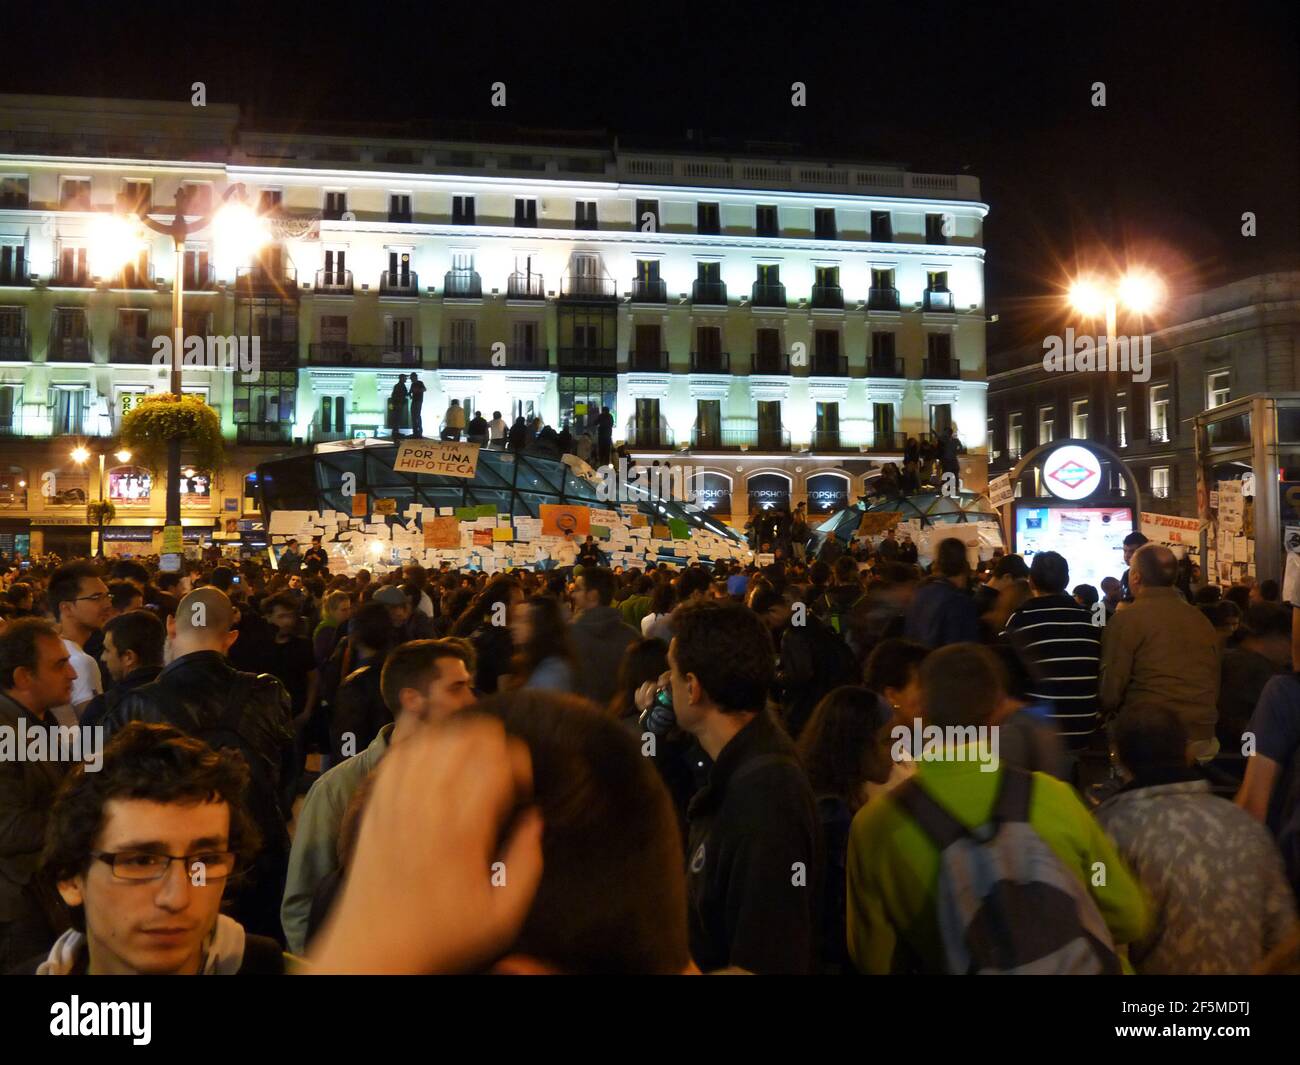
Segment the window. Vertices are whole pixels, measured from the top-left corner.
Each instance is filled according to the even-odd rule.
[[[1118,448],[1126,448],[1128,444],[1128,415],[1127,392],[1121,392],[1116,395],[1115,443]]]
[[[701,234],[715,235],[720,233],[720,212],[718,203],[698,203],[697,208],[697,232]]]
[[[597,217],[597,206],[596,201],[577,201],[575,215],[575,229],[581,229],[594,230],[598,228]]]
[[[872,242],[892,242],[893,238],[891,213],[887,211],[870,211],[871,238]]]
[[[29,180],[26,176],[18,175],[0,175],[0,208],[19,209],[27,209],[29,201]]]
[[[1152,467],[1150,473],[1150,486],[1153,497],[1167,499],[1170,494],[1171,480],[1169,467]]]
[[[0,245],[0,284],[23,285],[27,283],[28,275],[26,260],[26,250],[23,244],[6,242]]]
[[[322,315],[320,322],[320,339],[323,344],[329,344],[346,345],[348,341],[348,315]]]
[[[773,287],[780,285],[780,268],[778,264],[759,264],[757,267],[757,281],[760,286]]]
[[[756,209],[756,220],[755,224],[756,236],[774,238],[780,236],[778,207],[774,205],[758,205]]]
[[[343,215],[347,212],[347,195],[345,191],[326,191],[323,212],[323,218],[331,220],[341,220]]]
[[[602,407],[608,407],[617,424],[616,404],[618,387],[617,375],[559,375],[556,380],[559,399],[559,411],[561,422],[568,421],[576,438],[588,429],[595,439],[595,420],[601,413]]]
[[[720,447],[722,442],[721,419],[721,400],[697,400],[697,416],[694,445],[702,447]]]
[[[1050,406],[1040,407],[1038,425],[1038,444],[1050,443],[1054,438],[1055,408]]]
[[[895,437],[895,412],[893,403],[873,403],[874,442],[876,449],[893,450],[896,442]]]
[[[1017,460],[1023,456],[1023,416],[1021,412],[1011,412],[1008,415],[1007,440],[1008,457],[1013,460]]]
[[[283,191],[278,189],[264,189],[260,191],[258,213],[263,214],[273,214],[279,211],[283,203]]]
[[[295,419],[295,405],[297,390],[297,370],[269,370],[264,367],[256,382],[245,382],[240,374],[233,377],[233,419],[236,425],[246,425],[256,430],[265,429],[268,440],[281,437],[280,427],[291,427]],[[255,431],[250,435],[259,435]]]
[[[835,208],[814,208],[814,227],[816,239],[836,239],[837,234],[836,227]]]
[[[536,227],[538,223],[537,208],[537,199],[531,198],[517,197],[514,202],[515,225],[519,227]]]
[[[60,207],[65,210],[79,210],[86,211],[91,210],[91,183],[89,178],[62,178],[60,189]]]
[[[389,193],[389,223],[408,223],[413,220],[410,195],[403,193]]]
[[[16,385],[0,386],[0,435],[16,435],[21,429],[21,386]],[[0,503],[4,502],[3,493],[0,493]]]
[[[1150,407],[1150,438],[1152,442],[1166,442],[1170,439],[1168,383],[1154,384],[1150,387],[1149,399]]]
[[[666,433],[661,433],[660,401],[656,398],[637,398],[635,402],[634,425],[634,438],[637,445],[654,447],[667,445]]]
[[[346,438],[347,432],[347,397],[341,395],[321,396],[317,422],[317,428],[322,435],[332,435]]]
[[[1227,403],[1231,400],[1230,371],[1226,370],[1212,371],[1207,376],[1207,396],[1206,409],[1212,409]]]
[[[453,197],[452,223],[458,225],[475,225],[475,201],[473,196],[459,195]]]
[[[51,389],[50,405],[51,409],[52,431],[55,435],[82,435],[86,433],[90,395],[89,388],[78,386],[69,387],[57,386]]]
[[[926,244],[943,245],[947,243],[947,237],[944,232],[944,222],[945,216],[941,213],[926,214]]]
[[[534,322],[514,322],[513,327],[513,343],[510,353],[510,362],[515,365],[540,365],[544,360],[544,353],[540,351],[538,340],[538,324]]]
[[[953,426],[951,404],[941,403],[930,404],[930,431],[937,436]]]
[[[134,180],[128,179],[122,181],[118,202],[118,210],[128,213],[136,213],[142,210],[148,210],[152,202],[152,183],[146,180]]]
[[[183,269],[183,284],[186,289],[195,289],[207,287],[211,284],[213,279],[210,266],[210,252],[205,248],[186,248]]]
[[[761,400],[757,402],[758,448],[763,449],[779,449],[783,442],[783,429],[780,400],[765,401]]]
[[[634,228],[644,232],[657,232],[661,229],[660,220],[659,200],[637,199],[635,206]]]
[[[815,408],[814,448],[833,448],[838,447],[840,442],[839,419],[839,402],[817,402]]]
[[[349,279],[346,265],[347,259],[347,246],[325,246],[323,253],[323,270],[320,287],[328,290],[349,287]]]
[[[927,271],[927,290],[934,292],[948,292],[948,271]]]
[[[1071,402],[1071,437],[1078,439],[1088,439],[1088,399],[1081,399]]]

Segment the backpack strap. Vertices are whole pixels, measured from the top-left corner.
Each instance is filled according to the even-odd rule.
[[[922,789],[914,778],[893,789],[889,794],[932,840],[941,852],[954,843],[970,834],[968,829]]]
[[[1021,769],[1005,766],[1003,770],[1001,787],[991,819],[997,823],[1028,822],[1032,784],[1032,774]]]

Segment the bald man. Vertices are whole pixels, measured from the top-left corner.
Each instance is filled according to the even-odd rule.
[[[247,882],[242,883],[234,896],[234,916],[248,931],[283,941],[278,914],[287,866],[289,839],[286,826],[292,797],[284,794],[283,783],[294,776],[294,746],[289,695],[279,680],[267,674],[257,675],[233,669],[225,655],[239,635],[233,628],[234,609],[225,592],[206,586],[186,595],[167,624],[173,658],[156,680],[129,693],[103,722],[110,736],[132,719],[169,724],[214,747],[239,749],[250,766],[250,808],[262,836],[262,848]]]
[[[1215,732],[1220,674],[1220,650],[1214,627],[1199,609],[1187,603],[1176,588],[1177,560],[1167,547],[1148,543],[1134,553],[1128,579],[1135,601],[1105,622],[1101,666],[1100,699],[1105,712],[1121,715],[1138,707],[1165,706],[1179,715],[1188,735],[1190,752],[1200,762],[1210,761],[1219,750]]]

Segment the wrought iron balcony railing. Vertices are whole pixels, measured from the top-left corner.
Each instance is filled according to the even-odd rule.
[[[397,366],[418,369],[423,367],[422,348],[418,345],[369,345],[334,342],[314,342],[309,344],[309,361],[310,365],[345,367],[349,366],[364,367],[382,367]]]
[[[871,311],[900,311],[900,299],[898,289],[894,287],[872,287],[869,290],[867,309]]]
[[[730,358],[727,352],[694,352],[690,352],[690,369],[692,373],[730,374]]]
[[[815,309],[844,309],[844,299],[842,285],[815,284],[812,290],[810,302],[811,307]]]
[[[751,303],[757,307],[783,308],[787,306],[786,292],[784,284],[775,284],[760,282],[755,282],[751,291]]]
[[[726,284],[720,281],[707,281],[695,280],[692,285],[692,303],[707,306],[726,306],[728,302],[727,289]]]
[[[669,369],[669,351],[655,351],[633,350],[628,354],[628,367],[630,371],[641,372],[666,373]]]
[[[351,270],[341,269],[323,269],[317,271],[315,277],[315,287],[318,292],[329,294],[342,294],[351,295],[353,291],[353,275]]]
[[[558,350],[558,363],[560,368],[566,370],[589,370],[614,371],[617,366],[617,354],[615,348],[588,348],[562,347]]]
[[[544,300],[546,294],[542,275],[534,273],[515,272],[508,277],[507,298],[514,299]]]
[[[482,297],[482,286],[481,277],[478,272],[465,270],[452,270],[446,272],[444,279],[444,298],[458,298],[477,299]]]
[[[416,296],[419,292],[419,281],[418,274],[411,270],[399,270],[381,272],[380,289],[380,294],[384,296]]]

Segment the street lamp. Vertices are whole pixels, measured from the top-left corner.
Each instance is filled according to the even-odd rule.
[[[1068,297],[1070,305],[1080,314],[1088,318],[1105,317],[1108,358],[1115,349],[1119,304],[1123,304],[1126,310],[1140,316],[1147,315],[1159,305],[1163,294],[1163,285],[1153,273],[1143,270],[1135,270],[1109,282],[1090,276],[1079,277],[1070,285]]]
[[[103,449],[96,449],[99,473],[97,520],[98,532],[98,557],[103,558],[105,553],[103,544],[105,508],[107,503],[105,485],[105,460],[107,452]],[[93,453],[84,446],[79,445],[73,449],[70,456],[75,464],[83,467]],[[114,452],[114,457],[123,464],[129,462],[132,456],[131,452],[123,447]]]
[[[190,234],[213,225],[218,241],[242,258],[250,255],[270,239],[264,220],[248,206],[246,188],[241,184],[233,184],[224,192],[222,206],[215,212],[209,211],[192,220],[186,214],[194,189],[183,185],[178,188],[170,222],[160,222],[149,216],[143,203],[134,215],[107,215],[94,221],[91,233],[91,249],[99,264],[111,269],[124,263],[144,242],[136,222],[172,238],[175,256],[172,301],[172,360],[169,391],[179,398],[182,393],[182,355],[184,343],[183,301],[185,242]],[[181,522],[179,490],[181,439],[169,440],[165,525],[179,526]]]

